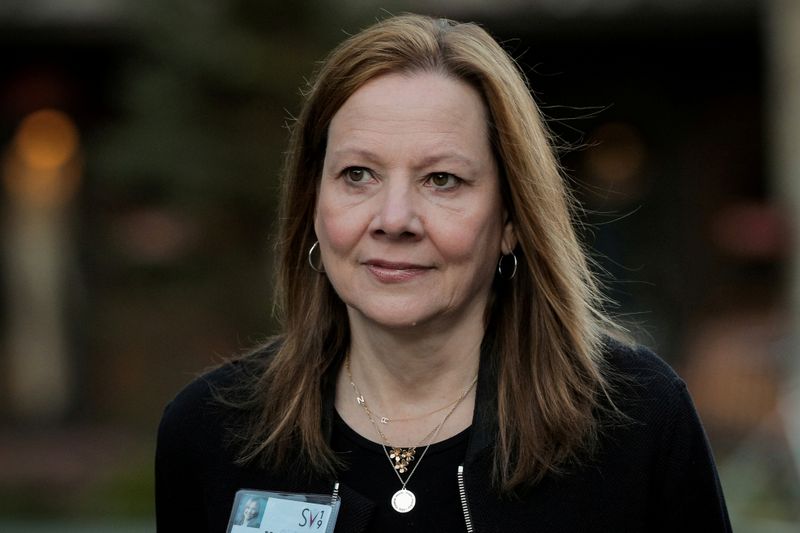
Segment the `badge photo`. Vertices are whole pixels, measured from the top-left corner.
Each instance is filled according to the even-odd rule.
[[[274,492],[242,489],[236,493],[226,533],[253,533],[257,531],[264,533],[292,533],[307,532],[332,533],[333,531],[341,502],[336,494],[330,495]]]

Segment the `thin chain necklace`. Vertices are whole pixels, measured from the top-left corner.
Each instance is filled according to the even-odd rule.
[[[387,425],[393,422],[403,422],[416,420],[424,418],[445,410],[446,409],[454,405],[461,398],[456,398],[448,404],[426,413],[410,417],[405,417],[401,418],[382,416],[370,410],[370,414],[383,425]],[[365,409],[367,408],[364,404]]]
[[[376,421],[374,413],[370,410],[363,395],[355,384],[352,376],[348,354],[345,359],[345,365],[349,380],[355,394],[356,403],[363,409],[371,424],[375,428],[383,443],[382,448],[401,484],[401,488],[392,495],[391,504],[394,510],[401,513],[409,512],[414,508],[416,501],[415,495],[406,487],[430,447],[447,421],[476,384],[477,376],[473,379],[471,383],[453,403],[451,408],[437,426],[430,431],[415,447],[392,447],[389,443],[387,438]],[[416,452],[416,448],[428,441],[418,460],[404,481],[400,473],[406,473],[409,463],[413,462]],[[444,409],[441,408],[431,414]]]

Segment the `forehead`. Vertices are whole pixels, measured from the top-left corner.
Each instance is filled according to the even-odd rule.
[[[462,80],[436,72],[417,72],[413,73],[391,73],[372,79],[352,94],[333,117],[328,134],[335,138],[339,133],[348,136],[362,134],[428,134],[435,133],[454,136],[458,135],[486,139],[488,134],[487,113],[483,100],[477,90]]]

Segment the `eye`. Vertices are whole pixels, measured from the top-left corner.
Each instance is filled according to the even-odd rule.
[[[354,167],[347,167],[342,171],[342,175],[349,181],[353,183],[362,183],[366,181],[371,177],[371,173],[368,169],[361,167]]]
[[[444,172],[438,172],[428,175],[427,181],[434,187],[440,189],[451,189],[457,187],[461,180],[458,177],[450,173]]]

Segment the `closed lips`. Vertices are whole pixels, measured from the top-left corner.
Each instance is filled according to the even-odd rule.
[[[389,270],[425,270],[431,268],[422,265],[407,263],[383,261],[381,260],[371,260],[364,263],[371,267]]]
[[[409,281],[428,272],[433,268],[425,266],[407,263],[401,263],[381,261],[368,261],[365,264],[370,272],[379,282],[386,283],[395,283]]]

